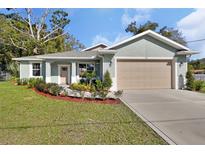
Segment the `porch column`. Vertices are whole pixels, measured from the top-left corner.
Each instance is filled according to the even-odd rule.
[[[71,67],[71,83],[76,83],[77,82],[77,78],[76,67],[76,62],[72,62]]]
[[[46,83],[52,82],[51,81],[51,63],[50,62],[46,62],[45,65],[46,69],[45,76]]]

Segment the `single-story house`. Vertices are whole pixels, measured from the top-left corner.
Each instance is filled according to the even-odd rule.
[[[70,51],[51,54],[40,55],[16,58],[13,59],[20,62],[20,78],[42,77],[47,83],[69,84],[77,82],[81,79],[81,73],[86,70],[89,71],[96,71],[97,77],[101,79],[103,78],[103,74],[108,70],[109,71],[113,82],[111,90],[140,89],[153,89],[157,88],[172,89],[179,89],[183,88],[186,82],[187,63],[188,59],[192,54],[196,54],[198,52],[192,51],[187,47],[169,39],[155,32],[149,30],[110,46],[103,44],[99,44],[85,49],[81,51]]]

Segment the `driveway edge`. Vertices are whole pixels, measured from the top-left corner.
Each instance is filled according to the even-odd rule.
[[[172,140],[164,133],[157,127],[151,122],[148,120],[142,115],[137,111],[130,105],[125,101],[121,98],[119,99],[130,109],[138,116],[150,127],[161,137],[169,144],[172,145],[176,145],[176,143]]]

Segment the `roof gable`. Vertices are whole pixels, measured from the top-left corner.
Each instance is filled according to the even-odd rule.
[[[97,44],[95,45],[82,50],[82,51],[86,51],[97,50],[103,49],[109,46],[105,45],[107,44],[101,43],[99,44]]]
[[[134,40],[138,38],[140,38],[146,35],[148,35],[158,40],[171,46],[177,49],[178,50],[189,50],[187,51],[191,50],[189,48],[178,43],[174,41],[159,34],[153,31],[149,30],[146,31],[131,37],[125,40],[110,46],[104,49],[114,49],[124,44]]]

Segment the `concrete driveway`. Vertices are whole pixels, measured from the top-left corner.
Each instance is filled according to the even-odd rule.
[[[151,127],[170,144],[205,144],[205,94],[193,92],[182,90],[168,90],[163,89],[159,90],[125,90],[122,97],[122,101],[139,116]]]

